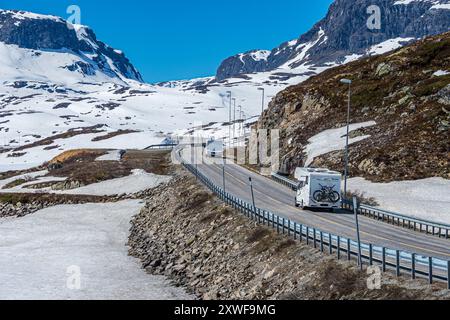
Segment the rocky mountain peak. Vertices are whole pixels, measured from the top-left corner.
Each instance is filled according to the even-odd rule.
[[[45,51],[68,52],[79,56],[80,60],[72,65],[60,66],[71,71],[82,73],[84,75],[92,75],[99,71],[104,73],[111,77],[115,77],[125,80],[129,79],[143,82],[141,75],[125,56],[122,52],[112,48],[97,39],[95,33],[89,27],[78,25],[73,25],[58,17],[38,14],[23,11],[5,10],[0,10],[0,42],[9,45],[15,45],[23,49],[28,49]]]
[[[362,56],[383,53],[415,40],[428,36],[442,33],[450,30],[450,3],[446,0],[336,0],[330,7],[326,17],[313,26],[308,32],[302,35],[297,39],[286,42],[271,51],[266,60],[255,63],[250,60],[242,66],[238,59],[239,55],[226,59],[219,68],[216,77],[220,80],[246,73],[266,71],[272,71],[280,67],[293,70],[303,65],[316,65],[339,64],[345,62],[349,56],[355,55]]]

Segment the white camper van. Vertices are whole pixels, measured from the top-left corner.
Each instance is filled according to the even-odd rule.
[[[299,182],[298,190],[295,201],[296,207],[307,208],[316,208],[337,209],[341,208],[342,195],[341,194],[341,183],[342,177],[340,173],[325,169],[303,168],[297,168],[295,172],[295,177]]]
[[[222,140],[212,140],[208,141],[205,148],[205,152],[206,156],[214,158],[222,158],[224,154],[224,144]]]

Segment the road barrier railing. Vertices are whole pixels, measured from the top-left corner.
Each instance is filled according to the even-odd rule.
[[[215,194],[226,203],[243,214],[250,219],[277,230],[278,233],[287,235],[299,241],[318,248],[323,252],[327,252],[330,254],[336,254],[337,258],[350,260],[358,256],[358,242],[349,238],[325,232],[313,227],[295,222],[280,215],[260,208],[233,195],[226,192],[198,170],[198,167],[183,162],[181,154],[179,154],[180,160],[184,167],[192,173]],[[450,261],[425,256],[396,249],[393,249],[372,244],[361,243],[361,247],[362,251],[361,256],[362,261],[370,266],[379,265],[384,273],[388,269],[395,270],[396,275],[399,276],[403,273],[409,273],[413,279],[420,277],[427,278],[430,284],[435,280],[447,282],[448,289],[450,289]]]
[[[280,175],[276,173],[272,173],[271,178],[272,176],[272,179],[279,183],[289,187],[290,188],[295,191],[298,189],[298,183],[284,176]]]
[[[360,204],[358,208],[358,213],[373,219],[418,232],[448,239],[450,238],[450,225],[426,220],[405,215],[373,207],[368,205]],[[297,184],[296,182],[281,175],[273,173],[271,178],[275,181],[291,188],[295,191],[297,190]],[[353,200],[343,199],[343,208],[348,210],[353,211]]]
[[[152,145],[145,148],[144,150],[162,149],[166,149],[171,150],[175,148],[179,144],[155,144],[157,145]]]
[[[363,215],[374,219],[380,221],[415,231],[449,239],[450,235],[450,225],[429,221],[400,214],[362,204],[358,207],[358,212]],[[353,210],[353,205],[351,201],[347,199],[343,201],[343,207],[350,210]]]

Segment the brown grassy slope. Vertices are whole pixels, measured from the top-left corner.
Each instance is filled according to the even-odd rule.
[[[67,177],[69,182],[78,182],[85,185],[130,175],[133,169],[142,169],[146,171],[161,175],[171,174],[167,162],[170,152],[162,150],[160,151],[147,151],[131,150],[127,151],[121,161],[96,161],[94,160],[107,151],[103,150],[96,150],[82,149],[69,151],[63,153],[51,161],[52,164],[58,161],[63,165],[61,167],[50,171],[49,175],[60,177]]]
[[[351,124],[374,120],[377,126],[362,130],[356,134],[370,134],[371,138],[352,145],[350,156],[350,172],[352,176],[363,176],[374,181],[386,181],[415,179],[437,176],[449,178],[449,147],[450,75],[437,77],[432,75],[435,71],[444,70],[450,71],[450,32],[426,39],[412,45],[384,55],[364,59],[339,67],[331,69],[298,85],[287,88],[276,96],[258,123],[258,128],[281,129],[282,140],[281,153],[285,167],[291,173],[296,166],[302,166],[306,158],[303,151],[308,139],[326,129],[342,127],[346,125],[347,86],[339,83],[341,78],[353,79]],[[329,167],[340,171],[343,166],[343,152],[335,152],[316,159],[315,165]]]

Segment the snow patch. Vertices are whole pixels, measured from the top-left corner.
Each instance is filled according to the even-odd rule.
[[[435,72],[434,71],[433,76],[437,76],[437,77],[441,76],[445,76],[450,74],[450,72],[442,70],[439,70]]]
[[[2,244],[0,248],[0,264],[2,268],[0,275],[0,300],[19,300],[48,299],[63,300],[101,300],[143,299],[147,300],[168,299],[189,299],[193,298],[179,288],[172,287],[165,278],[148,274],[142,269],[138,260],[129,256],[127,245],[131,217],[138,214],[143,205],[140,201],[130,200],[116,203],[102,204],[62,205],[42,210],[20,219],[0,219],[0,233],[2,237]],[[67,287],[70,274],[67,269],[75,265],[81,272],[81,290],[72,290]]]
[[[172,178],[167,176],[156,175],[152,173],[148,173],[140,169],[135,169],[130,176],[109,180],[89,185],[75,189],[65,191],[60,193],[69,194],[86,195],[105,196],[109,196],[125,194],[131,194],[157,187],[159,184],[167,182]]]
[[[342,128],[326,130],[314,136],[307,141],[310,143],[306,146],[305,151],[307,155],[307,158],[305,166],[309,166],[313,162],[316,157],[335,151],[342,150],[346,147],[346,139],[347,127],[342,127]],[[371,120],[370,122],[359,123],[350,125],[350,132],[363,128],[373,126],[377,123]],[[361,136],[349,139],[349,143],[352,144],[366,139],[371,137],[367,135],[365,136]]]
[[[96,161],[120,161],[121,159],[121,150],[113,150],[111,151],[110,151],[106,154],[97,158],[96,157]]]
[[[407,181],[387,183],[373,183],[361,178],[353,178],[349,180],[349,189],[352,191],[358,191],[363,192],[369,197],[374,197],[379,204],[381,208],[387,210],[422,219],[443,223],[450,224],[450,193],[447,191],[450,190],[450,180],[439,178],[432,178],[414,181]]]

